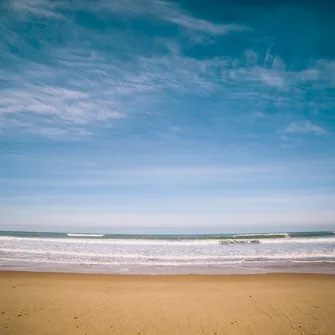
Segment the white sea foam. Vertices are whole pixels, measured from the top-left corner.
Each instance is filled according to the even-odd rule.
[[[319,243],[326,244],[334,244],[335,246],[335,239],[332,237],[327,237],[321,238],[323,237],[317,237],[311,238],[305,237],[307,238],[302,238],[274,239],[264,239],[260,240],[260,243],[265,244],[321,244]]]
[[[125,253],[121,254],[113,253],[103,253],[95,252],[54,250],[42,249],[31,249],[9,248],[0,248],[1,252],[10,253],[20,253],[26,255],[30,254],[43,255],[56,255],[75,256],[85,258],[91,257],[100,258],[134,259],[151,260],[149,259],[164,260],[195,260],[218,259],[237,260],[264,259],[287,259],[302,258],[300,259],[311,257],[317,258],[328,257],[335,257],[335,250],[331,250],[321,253],[309,252],[298,252],[282,253],[277,255],[273,255],[266,253],[242,254],[236,254],[224,255],[220,254],[192,255],[163,255],[143,254],[139,253],[135,254],[131,253]]]
[[[35,237],[22,237],[0,236],[0,266],[23,263],[25,268],[33,264],[48,264],[48,267],[63,265],[74,266],[78,265],[91,266],[103,266],[105,270],[113,266],[125,267],[134,266],[146,267],[151,266],[198,266],[219,266],[227,264],[243,264],[247,267],[254,263],[261,264],[297,262],[335,262],[335,237],[268,238],[262,239],[255,238],[245,239],[188,239],[184,240],[150,239],[97,239],[80,236],[75,238]]]
[[[317,244],[321,243],[328,244],[335,244],[335,237],[293,238],[276,238],[254,239],[188,239],[184,240],[150,239],[96,239],[78,238],[74,239],[68,238],[58,238],[22,237],[0,236],[0,242],[8,240],[17,241],[28,241],[49,242],[73,244],[95,244],[118,245],[146,245],[151,246],[155,245],[168,246],[201,246],[222,244],[220,245],[229,244],[306,244]],[[99,237],[104,235],[93,234],[93,236]]]
[[[10,257],[0,257],[0,261],[4,261],[6,262],[13,261],[11,262],[37,263],[41,264],[45,263],[57,265],[57,264],[80,265],[100,265],[137,266],[195,266],[199,265],[212,266],[218,266],[228,264],[243,264],[241,263],[251,264],[256,263],[261,264],[265,262],[268,264],[273,263],[277,264],[286,262],[299,263],[335,263],[333,259],[316,260],[310,259],[311,260],[301,259],[261,259],[239,260],[229,260],[207,261],[187,261],[182,263],[177,261],[154,261],[150,260],[143,262],[137,262],[131,261],[126,263],[118,261],[94,260],[96,261],[75,259],[69,260],[56,260],[58,261],[47,259],[25,259]]]
[[[150,246],[155,245],[169,245],[173,246],[182,245],[186,246],[199,245],[218,245],[220,240],[215,239],[203,240],[196,239],[192,240],[176,240],[154,239],[95,239],[79,238],[75,239],[65,238],[45,238],[33,237],[29,238],[23,237],[18,237],[0,236],[0,240],[6,240],[21,241],[23,242],[29,240],[43,242],[47,241],[52,242],[58,243],[77,244],[92,244],[115,245],[146,245]]]

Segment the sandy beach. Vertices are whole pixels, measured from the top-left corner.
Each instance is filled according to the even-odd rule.
[[[186,334],[335,334],[335,275],[270,274],[264,275],[198,276],[135,276],[15,272],[14,272],[0,272],[0,328],[2,334]]]

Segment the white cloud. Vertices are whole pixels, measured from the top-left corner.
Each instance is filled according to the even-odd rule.
[[[288,126],[286,129],[286,132],[291,133],[311,133],[317,135],[323,135],[327,134],[327,132],[324,128],[309,121],[298,122],[296,121],[292,121]]]
[[[65,140],[72,139],[77,139],[82,137],[86,137],[91,135],[93,134],[85,129],[76,127],[61,128],[51,127],[29,127],[29,132],[33,134],[42,136],[47,137],[53,139],[60,140],[67,139]]]
[[[183,27],[188,28],[192,30],[204,32],[216,35],[221,35],[230,33],[235,31],[239,32],[248,30],[248,28],[242,25],[234,24],[228,24],[224,25],[220,24],[214,24],[208,21],[207,21],[192,17],[188,15],[180,13],[176,13],[176,16],[167,16],[167,20]]]
[[[285,143],[281,143],[281,147],[285,149],[291,149],[292,147],[292,145]]]
[[[65,13],[78,9],[89,11],[104,21],[106,13],[129,17],[148,17],[177,25],[184,36],[200,34],[217,36],[236,31],[244,31],[249,28],[235,24],[219,24],[195,17],[173,2],[154,0],[118,0],[86,2],[78,1],[71,2],[40,0],[11,0],[12,9],[20,16],[12,16],[10,20],[0,21],[0,29],[6,43],[0,41],[0,51],[3,57],[15,63],[16,70],[5,67],[0,73],[0,77],[9,85],[0,92],[0,114],[2,129],[6,123],[14,127],[13,119],[29,119],[19,127],[33,133],[34,119],[36,128],[48,130],[39,133],[46,136],[56,129],[69,126],[91,133],[91,126],[105,122],[113,122],[137,114],[147,114],[162,113],[167,103],[179,103],[184,97],[221,97],[223,106],[229,101],[256,106],[259,118],[267,116],[265,109],[269,101],[276,106],[302,107],[305,102],[301,101],[307,92],[302,90],[292,98],[289,93],[297,91],[299,85],[307,81],[315,88],[320,88],[320,101],[316,107],[334,104],[334,100],[322,88],[330,87],[334,81],[334,61],[319,60],[310,68],[300,72],[286,71],[284,61],[271,53],[271,44],[266,53],[263,66],[259,66],[260,54],[251,49],[245,50],[243,59],[236,59],[229,57],[215,57],[200,60],[184,55],[179,38],[160,38],[144,40],[150,44],[150,55],[145,52],[141,36],[136,36],[127,31],[112,30],[107,32],[94,32],[78,25],[68,17]],[[28,54],[36,52],[26,42],[24,36],[18,35],[10,24],[25,14],[43,17],[57,15],[60,8],[65,14],[69,37],[62,46],[52,47],[45,43],[43,53],[47,59],[41,59],[41,63],[35,63],[9,52],[9,46],[21,46]],[[117,51],[107,54],[101,49],[95,47],[97,42],[110,47],[117,47]],[[320,134],[324,132],[314,126],[309,131]],[[292,125],[287,131],[296,131],[301,126]],[[52,119],[53,124],[46,124],[46,118]],[[119,51],[128,57],[117,57]],[[286,96],[281,92],[288,92]]]
[[[306,83],[316,90],[323,90],[326,88],[335,88],[335,60],[318,59],[320,60],[315,61],[313,65],[308,68],[297,73],[296,82],[302,84]]]
[[[160,20],[166,21],[186,29],[216,35],[222,35],[234,32],[239,32],[249,30],[246,26],[234,23],[230,24],[219,24],[198,18],[193,16],[175,3],[167,1],[157,0],[115,0],[103,1],[105,0],[99,2],[99,4],[94,4],[96,10],[108,10],[112,12],[120,14],[120,13],[135,16],[153,16]]]
[[[168,22],[189,30],[216,35],[222,35],[234,32],[239,32],[249,30],[249,28],[243,25],[234,23],[230,24],[219,24],[195,17],[179,6],[175,3],[167,1],[157,0],[97,0],[93,2],[89,1],[77,1],[70,3],[58,0],[54,1],[48,0],[9,0],[10,8],[19,14],[26,15],[30,14],[38,17],[57,18],[66,18],[57,10],[61,9],[69,11],[74,11],[78,10],[91,11],[98,13],[105,13],[107,12],[131,16],[150,16],[160,20]]]
[[[226,57],[218,57],[202,60],[183,56],[180,51],[147,57],[135,53],[131,62],[120,59],[107,60],[101,52],[81,46],[47,49],[46,53],[62,66],[56,68],[48,64],[27,63],[20,72],[15,73],[5,70],[0,73],[3,79],[14,84],[0,92],[0,118],[2,114],[2,124],[6,123],[6,118],[22,118],[30,115],[53,118],[54,124],[51,128],[59,128],[63,125],[85,125],[86,132],[91,132],[90,125],[99,122],[111,120],[112,122],[135,114],[148,114],[157,113],[166,102],[177,102],[185,96],[209,96],[220,93],[222,98],[246,103],[257,100],[258,117],[268,116],[263,110],[269,101],[277,105],[295,105],[304,103],[291,99],[290,94],[286,96],[266,93],[266,87],[272,87],[278,90],[288,89],[298,82],[300,73],[291,73],[279,69],[264,69],[253,63],[248,67],[241,63],[231,70],[230,65],[232,60]],[[293,123],[285,131],[290,132],[313,132],[321,135],[327,132],[315,124]],[[248,51],[248,57],[252,59],[257,56]],[[328,104],[333,101],[325,98],[322,102]],[[231,88],[232,82],[237,86],[232,93]],[[297,93],[294,99],[299,99]],[[56,82],[63,82],[57,86]]]
[[[260,77],[262,81],[264,81],[267,85],[281,88],[282,87],[286,84],[280,74],[272,71],[267,70],[267,71],[262,70],[260,73]]]
[[[7,0],[8,5],[10,9],[14,11],[22,17],[19,18],[26,18],[30,15],[34,16],[43,17],[50,19],[52,18],[59,19],[64,19],[64,16],[57,12],[57,9],[63,8],[67,8],[67,5],[65,1],[61,1],[57,0],[53,1],[47,0]]]
[[[269,117],[268,115],[267,115],[263,112],[256,112],[254,115],[256,118],[265,119]]]
[[[57,66],[27,62],[19,72],[2,71],[1,78],[13,84],[0,92],[0,114],[3,124],[9,116],[12,121],[16,117],[21,119],[26,118],[30,115],[53,118],[56,128],[69,124],[89,124],[106,120],[115,120],[126,117],[134,113],[141,113],[150,114],[157,104],[165,101],[168,97],[172,101],[171,92],[181,95],[186,94],[207,95],[219,88],[214,81],[210,69],[220,65],[221,59],[214,59],[201,61],[194,59],[170,54],[149,58],[134,54],[134,59],[132,63],[118,59],[112,61],[105,59],[102,53],[83,46],[79,48],[69,47],[47,49],[46,54],[61,66]],[[56,86],[57,82],[63,82]]]
[[[34,114],[44,116],[56,117],[63,123],[84,124],[89,122],[100,121],[108,119],[116,119],[125,117],[124,113],[118,111],[116,104],[113,100],[96,101],[92,95],[87,93],[53,86],[41,85],[36,85],[26,82],[19,87],[2,90],[0,94],[0,115],[9,114],[15,115],[18,114]]]

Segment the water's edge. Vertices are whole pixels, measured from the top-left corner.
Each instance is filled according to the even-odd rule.
[[[5,272],[9,271],[22,272],[55,273],[93,274],[129,275],[204,275],[244,275],[267,274],[273,273],[302,274],[328,274],[335,275],[335,263],[307,263],[285,264],[275,264],[267,265],[258,263],[247,266],[220,266],[216,267],[206,266],[194,266],[190,267],[184,266],[147,266],[134,266],[126,269],[121,266],[113,266],[105,267],[91,265],[87,266],[74,265],[62,266],[50,266],[46,265],[34,266],[28,265],[0,266],[0,272]]]

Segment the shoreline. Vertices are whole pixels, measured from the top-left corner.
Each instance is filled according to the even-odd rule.
[[[105,273],[97,273],[53,272],[23,271],[0,271],[0,280],[16,277],[16,278],[35,279],[45,278],[58,279],[102,280],[121,281],[152,281],[152,279],[158,279],[164,281],[176,281],[188,279],[192,281],[227,281],[235,280],[240,281],[276,280],[297,279],[307,280],[305,278],[319,280],[325,279],[334,281],[335,286],[335,274],[301,273],[269,273],[247,274],[181,274],[171,275],[167,274],[159,275],[125,274]]]
[[[72,264],[44,264],[20,263],[15,265],[3,263],[0,267],[0,272],[7,271],[11,271],[18,272],[22,271],[26,272],[69,273],[87,274],[91,273],[100,274],[140,275],[217,275],[250,275],[261,274],[282,273],[291,274],[289,273],[316,274],[326,274],[335,275],[335,262],[323,262],[316,262],[259,262],[237,263],[217,265],[166,265],[162,266],[154,265],[129,265],[125,264],[116,265]]]
[[[9,270],[0,270],[0,279],[5,277],[16,276],[25,276],[29,277],[48,276],[55,277],[59,276],[78,277],[99,277],[122,278],[147,278],[158,277],[164,279],[177,278],[203,278],[226,278],[239,277],[243,278],[262,277],[264,278],[269,277],[294,277],[300,278],[312,277],[319,278],[325,277],[334,278],[335,282],[335,274],[303,273],[286,272],[278,273],[268,273],[246,274],[180,274],[172,275],[168,274],[156,275],[131,274],[107,273],[89,273],[67,272],[57,272],[35,271]]]
[[[320,274],[274,274],[240,275],[160,275],[85,274],[34,272],[0,271],[0,326],[4,334],[101,334],[107,333],[114,334],[228,334],[333,334],[335,327],[335,290],[335,276]]]

